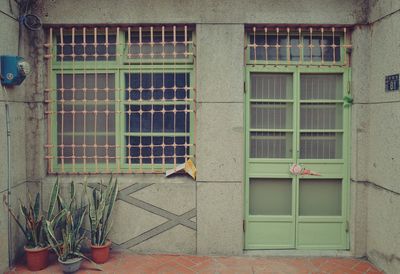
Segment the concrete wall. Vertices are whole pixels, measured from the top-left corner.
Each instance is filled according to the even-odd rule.
[[[116,247],[126,248],[140,252],[159,252],[213,254],[241,254],[243,250],[243,233],[242,228],[243,212],[244,144],[243,127],[243,84],[244,66],[243,62],[244,32],[244,25],[254,23],[285,24],[289,23],[310,24],[353,24],[366,21],[366,0],[343,1],[328,1],[307,0],[301,1],[262,1],[258,0],[246,1],[201,1],[197,0],[183,1],[172,0],[162,1],[119,1],[117,6],[114,2],[104,0],[96,1],[95,8],[91,1],[73,1],[46,0],[38,11],[45,24],[79,24],[192,23],[196,24],[196,46],[197,118],[196,163],[198,170],[198,177],[196,182],[180,177],[165,180],[162,175],[149,175],[119,176],[121,184],[115,215],[116,226],[111,235]],[[27,155],[30,162],[39,167],[28,166],[28,174],[33,178],[44,178],[43,149],[45,130],[42,120],[43,116],[39,109],[34,109],[26,116],[34,122],[29,127],[36,138],[27,139]],[[48,177],[42,183],[45,198],[56,178]],[[41,83],[45,82],[45,75],[38,74],[37,82]],[[353,234],[357,235],[357,230],[363,227],[359,225],[353,227]],[[62,183],[68,183],[72,177],[62,177]],[[361,234],[353,243],[363,243]],[[354,219],[364,220],[360,214],[355,214]],[[88,180],[97,181],[101,178],[91,176]],[[74,177],[75,181],[82,181],[83,177]],[[35,99],[40,99],[42,95],[38,92]],[[177,208],[173,205],[177,202],[181,206]],[[36,86],[37,91],[43,90],[40,86]],[[38,63],[39,68],[43,68],[42,63]],[[359,254],[364,254],[362,246]],[[361,64],[363,55],[359,54]],[[353,193],[359,193],[355,188]]]
[[[242,229],[243,211],[243,175],[244,163],[243,146],[244,142],[243,133],[243,53],[244,23],[258,23],[343,24],[352,24],[366,21],[366,1],[330,1],[324,2],[313,0],[301,1],[182,1],[170,0],[161,1],[119,1],[117,6],[108,1],[96,1],[96,9],[90,1],[44,1],[43,8],[39,10],[45,23],[54,24],[157,23],[195,23],[197,52],[196,66],[197,90],[197,118],[196,163],[198,170],[198,176],[196,184],[186,179],[174,186],[174,191],[194,198],[181,201],[189,209],[195,210],[196,214],[194,232],[187,231],[188,240],[181,244],[181,249],[166,249],[164,239],[170,238],[171,245],[181,232],[177,229],[168,230],[158,234],[149,241],[139,235],[150,235],[166,222],[159,214],[154,214],[147,205],[143,207],[121,200],[117,207],[116,219],[135,215],[139,222],[128,224],[131,233],[120,227],[114,233],[114,241],[117,245],[139,251],[149,252],[156,251],[184,252],[204,254],[241,254],[243,250],[243,233]],[[147,176],[126,176],[135,182],[127,185],[127,190],[140,188],[140,184],[155,183],[151,187],[160,191],[148,191],[147,198],[152,197],[153,202],[163,198],[163,193],[178,179],[164,179],[160,176]],[[40,129],[36,136],[42,136],[44,132]],[[362,226],[354,226],[353,234]],[[41,162],[43,158],[39,155],[36,162]],[[50,189],[50,185],[43,185],[43,189]],[[361,214],[353,217],[362,219]],[[195,239],[194,246],[189,239]],[[28,155],[37,155],[30,151]],[[168,200],[163,206],[168,207]]]
[[[351,120],[352,125],[351,136],[351,170],[350,223],[350,246],[355,256],[365,256],[366,252],[366,235],[367,231],[366,226],[367,202],[366,190],[364,184],[358,184],[355,182],[364,182],[367,177],[368,148],[369,144],[368,141],[369,110],[368,105],[358,103],[368,101],[369,89],[368,81],[369,77],[370,36],[369,28],[363,27],[356,27],[352,34],[352,42],[353,46],[351,59],[352,63],[352,77],[351,90],[354,102],[352,107]]]
[[[196,254],[196,185],[191,179],[184,177],[177,177],[173,179],[167,179],[162,175],[147,175],[123,175],[114,177],[118,180],[119,190],[113,216],[113,228],[110,234],[110,238],[113,242],[113,247],[117,249],[127,249],[141,253],[177,253]],[[70,181],[75,181],[78,202],[83,197],[83,183],[85,178],[81,176],[60,176],[59,180],[61,187],[61,195],[68,197]],[[47,208],[49,195],[56,180],[55,176],[48,176],[42,182],[42,190],[44,201],[44,207]],[[109,181],[110,176],[89,176],[87,180],[89,184]]]
[[[399,136],[400,108],[400,92],[385,92],[385,75],[400,74],[400,64],[399,60],[400,52],[400,2],[395,0],[381,0],[379,1],[371,1],[370,12],[370,49],[369,86],[369,94],[365,105],[370,113],[368,127],[369,131],[368,160],[366,164],[367,174],[367,205],[368,209],[367,220],[367,254],[368,258],[389,273],[400,273],[400,186],[399,182],[400,162],[400,140]]]
[[[25,108],[26,110],[25,98],[26,82],[22,86],[11,88],[7,88],[7,95],[1,87],[0,94],[0,157],[1,161],[0,168],[0,190],[1,200],[7,196],[8,182],[7,155],[7,143],[6,114],[5,107],[8,101],[10,117],[11,145],[11,162],[10,203],[15,212],[18,212],[18,199],[26,201],[26,162],[25,139]],[[22,33],[21,42],[18,35],[19,24],[17,19],[18,15],[18,11],[15,1],[0,0],[0,55],[18,55],[18,46],[20,43],[20,55],[26,57],[24,49],[27,44],[24,38],[26,33]],[[11,259],[15,258],[16,254],[22,250],[21,248],[24,243],[24,238],[13,220],[11,220],[11,243],[8,242],[8,214],[3,202],[1,202],[0,209],[0,272],[5,271],[8,267],[9,252],[11,255]]]
[[[377,1],[355,0],[320,1],[316,0],[266,1],[257,0],[245,1],[155,0],[117,1],[98,0],[94,8],[92,1],[79,1],[43,0],[43,6],[36,10],[46,24],[81,24],[196,23],[197,129],[196,163],[198,170],[197,182],[185,177],[165,178],[161,175],[131,175],[119,176],[120,190],[114,218],[116,224],[111,236],[116,247],[142,252],[153,252],[215,254],[241,254],[243,250],[243,175],[244,166],[243,143],[243,52],[244,24],[296,24],[354,24],[375,22],[371,25],[356,27],[353,34],[352,73],[352,90],[355,102],[352,112],[351,250],[354,255],[361,256],[365,255],[389,272],[399,272],[399,214],[399,185],[395,179],[399,169],[399,142],[397,125],[399,121],[397,93],[384,93],[384,75],[399,73],[399,39],[399,13],[389,14],[399,9],[400,2],[393,0]],[[27,53],[34,64],[35,72],[24,84],[25,88],[17,88],[10,92],[11,108],[13,143],[13,163],[18,163],[13,170],[13,185],[24,188],[26,183],[31,192],[42,189],[45,205],[55,177],[46,176],[44,146],[46,138],[45,120],[42,101],[46,78],[43,60],[43,33],[28,34],[25,43],[31,49]],[[16,54],[18,26],[16,21],[0,13],[0,35],[1,41],[0,54]],[[83,182],[83,177],[62,176],[61,180],[64,192],[69,181]],[[0,164],[1,192],[5,190],[5,166]],[[0,237],[6,236],[5,213],[0,218]],[[0,138],[1,153],[5,154],[5,132],[1,129]],[[1,0],[0,9],[10,14],[7,0]],[[4,94],[0,91],[0,112],[4,113]],[[89,176],[89,181],[95,182],[108,177]],[[5,127],[4,115],[0,114],[0,129]],[[1,246],[0,256],[5,256],[7,248]]]
[[[202,24],[196,28],[198,40],[197,60],[198,104],[198,131],[196,159],[198,169],[197,186],[198,225],[197,250],[199,254],[240,254],[243,249],[242,221],[243,217],[243,175],[244,163],[243,146],[244,142],[243,133],[243,63],[242,57],[244,45],[243,39],[244,35],[243,25],[239,24],[220,25]]]
[[[73,0],[69,1],[57,0],[45,0],[41,13],[45,23],[55,24],[59,23],[63,24],[124,23],[130,24],[135,23],[195,23],[216,24],[221,23],[232,24],[255,23],[295,23],[318,24],[353,24],[365,20],[365,0],[354,0],[350,1],[344,0],[329,1],[309,0],[296,1],[254,0],[247,1],[235,0],[223,0],[219,1],[211,0],[137,0],[133,1],[127,0],[118,1],[118,4],[105,0],[97,0],[95,6],[89,1]]]

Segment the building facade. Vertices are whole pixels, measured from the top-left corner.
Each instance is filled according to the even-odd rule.
[[[389,273],[400,272],[400,205],[398,175],[398,91],[385,91],[385,76],[400,74],[399,55],[400,2],[394,0],[366,1],[142,1],[40,1],[33,11],[42,19],[43,27],[39,32],[22,29],[18,38],[17,7],[3,0],[1,19],[1,55],[21,55],[30,61],[33,72],[21,86],[8,89],[0,95],[1,114],[0,127],[6,129],[5,104],[9,103],[11,142],[10,172],[2,165],[2,194],[8,193],[14,203],[29,192],[41,191],[44,205],[57,175],[62,183],[107,180],[112,172],[120,187],[114,217],[114,227],[110,237],[115,247],[142,253],[177,253],[231,255],[252,254],[309,254],[365,256]],[[1,241],[8,244],[1,247],[1,271],[23,243],[14,225],[8,226],[6,213],[0,219]],[[165,172],[191,159],[198,170],[195,179],[183,174],[165,177]],[[1,130],[1,152],[7,160],[7,130]],[[7,186],[9,173],[11,184]]]

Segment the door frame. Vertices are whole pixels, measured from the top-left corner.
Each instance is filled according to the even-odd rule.
[[[280,173],[272,173],[268,175],[249,173],[250,151],[250,113],[251,73],[291,73],[293,76],[293,148],[293,159],[261,160],[264,162],[269,162],[294,163],[290,160],[296,159],[296,163],[299,162],[300,122],[300,103],[299,99],[300,89],[300,74],[343,74],[343,96],[350,95],[351,68],[344,66],[332,66],[328,67],[300,65],[246,65],[245,70],[245,91],[244,95],[245,109],[244,114],[245,162],[244,183],[245,181],[244,196],[244,249],[306,249],[321,250],[326,249],[331,250],[346,249],[350,248],[349,222],[350,210],[350,168],[351,164],[350,160],[351,126],[351,106],[343,101],[343,122],[342,159],[331,159],[323,160],[322,166],[328,163],[341,168],[343,176],[339,178],[337,173],[325,174],[317,179],[342,179],[342,216],[324,217],[325,218],[310,216],[299,216],[298,208],[299,194],[299,180],[303,178],[306,179],[314,179],[307,177],[291,176]],[[262,246],[264,245],[248,245],[248,224],[251,219],[249,212],[249,184],[250,178],[267,178],[271,179],[286,178],[292,178],[292,207],[294,227],[294,246],[282,245]],[[343,241],[341,245],[331,245],[323,246],[315,245],[301,246],[298,241],[299,239],[299,231],[298,227],[301,222],[305,223],[320,222],[336,222],[341,223]],[[302,159],[300,163],[315,164],[322,160],[306,160]],[[276,216],[276,220],[288,221],[280,216]]]

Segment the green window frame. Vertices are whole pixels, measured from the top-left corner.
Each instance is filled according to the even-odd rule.
[[[48,131],[47,153],[48,173],[161,173],[195,157],[195,142],[194,138],[195,118],[194,39],[195,32],[192,26],[181,25],[147,26],[124,27],[107,26],[89,27],[52,27],[48,29],[47,58],[48,86],[46,90]]]

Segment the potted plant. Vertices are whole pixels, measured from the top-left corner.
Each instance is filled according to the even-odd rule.
[[[80,267],[82,260],[85,259],[92,261],[84,255],[81,251],[82,242],[85,238],[82,226],[86,212],[86,210],[83,206],[83,203],[78,209],[76,199],[74,183],[71,181],[70,188],[70,199],[69,203],[64,202],[64,201],[60,195],[58,195],[58,202],[60,210],[58,214],[54,216],[51,220],[46,220],[45,230],[50,245],[58,257],[58,260],[64,273],[75,273]],[[97,268],[101,269],[95,264]]]
[[[100,264],[104,263],[108,260],[111,243],[107,238],[112,226],[111,214],[115,203],[118,192],[117,180],[113,181],[111,176],[108,185],[105,186],[100,183],[93,187],[89,195],[88,192],[87,182],[85,182],[85,190],[88,200],[88,209],[91,234],[91,240],[90,244],[91,248],[93,261]]]
[[[27,208],[19,199],[19,209],[25,221],[25,225],[21,222],[11,208],[7,200],[5,203],[13,219],[14,219],[26,238],[27,243],[24,247],[28,269],[32,271],[38,271],[46,268],[48,264],[49,248],[44,231],[45,219],[41,210],[40,203],[40,193],[37,193],[33,204],[30,193],[28,193],[28,204]],[[54,213],[55,201],[59,190],[57,181],[52,190],[47,214],[47,218],[51,218]]]

